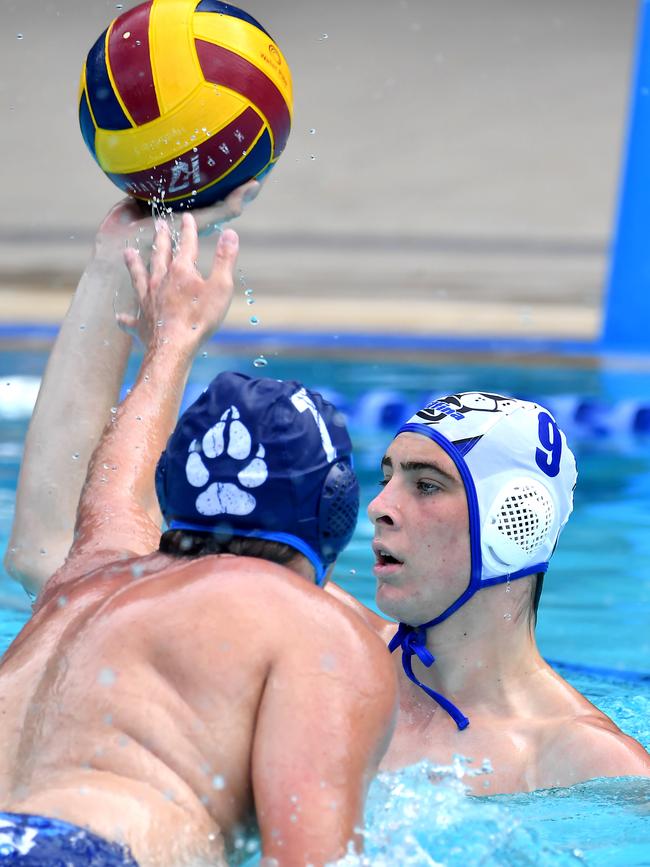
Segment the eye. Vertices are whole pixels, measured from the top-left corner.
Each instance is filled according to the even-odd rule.
[[[384,478],[378,481],[378,483],[381,488],[383,488],[387,485],[390,480],[390,478]]]
[[[416,484],[416,486],[419,492],[424,495],[428,495],[433,494],[441,490],[441,487],[437,483],[430,480],[423,479],[419,479]]]

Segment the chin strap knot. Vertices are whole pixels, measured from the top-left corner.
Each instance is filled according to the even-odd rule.
[[[408,654],[409,658],[415,654],[426,667],[430,667],[435,662],[435,658],[431,653],[426,646],[426,629],[419,627],[413,627],[400,622],[397,632],[390,641],[388,648],[391,653],[401,646],[403,654]]]
[[[408,678],[441,706],[454,720],[459,730],[465,729],[469,724],[469,719],[450,701],[443,696],[421,682],[414,674],[412,670],[412,658],[415,654],[427,669],[435,662],[435,658],[426,645],[427,626],[414,627],[401,622],[396,633],[388,644],[388,648],[391,653],[401,646],[402,651],[402,666]]]

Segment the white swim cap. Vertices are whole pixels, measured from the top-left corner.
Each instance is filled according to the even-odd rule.
[[[430,621],[416,625],[401,623],[388,646],[391,653],[401,647],[403,668],[408,678],[438,703],[455,721],[460,731],[469,726],[469,720],[453,702],[419,680],[412,670],[412,658],[415,654],[427,668],[436,661],[427,646],[427,630],[448,618],[478,591],[486,587],[546,571],[560,532],[572,511],[573,495],[577,474],[574,457],[552,415],[538,404],[490,393],[470,392],[457,394],[434,400],[402,426],[397,433],[411,432],[427,436],[443,448],[455,463],[466,490],[469,516],[471,567],[468,586],[456,600]]]
[[[560,533],[572,510],[574,489],[577,475],[574,457],[552,415],[539,404],[489,393],[470,392],[457,394],[434,400],[402,426],[397,434],[409,431],[427,436],[440,445],[454,460],[465,486],[468,501],[472,564],[470,583],[473,592],[482,587],[545,571]]]

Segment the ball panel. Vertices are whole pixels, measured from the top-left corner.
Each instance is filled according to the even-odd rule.
[[[171,201],[167,203],[175,210],[198,207],[204,207],[223,199],[238,186],[253,177],[259,177],[267,172],[273,165],[271,161],[271,138],[269,132],[265,130],[246,157],[229,173],[222,179],[198,192],[196,196],[189,199]]]
[[[122,130],[131,128],[131,123],[114,91],[106,61],[106,43],[110,28],[99,37],[87,56],[85,76],[90,108],[96,124],[99,128],[109,130]]]
[[[141,127],[131,128],[118,133],[97,129],[96,148],[98,161],[105,171],[120,174],[137,172],[171,160],[199,145],[235,120],[249,104],[240,97],[223,88],[218,91],[213,85],[204,82],[175,110]],[[200,118],[201,127],[197,127],[197,118]]]
[[[269,39],[273,39],[257,20],[244,11],[220,0],[201,0],[196,8],[195,12],[209,12],[222,14],[241,19],[251,24],[263,32]]]
[[[264,123],[256,111],[248,107],[226,127],[206,141],[188,149],[173,159],[150,168],[135,172],[109,174],[112,180],[132,195],[142,198],[160,197],[160,191],[165,190],[165,202],[169,204],[175,200],[191,197],[193,192],[200,193],[204,188],[217,182],[252,155],[256,142],[264,130]],[[248,171],[253,172],[257,167],[257,162],[253,161]]]
[[[197,54],[206,80],[217,85],[234,89],[248,100],[267,119],[273,138],[274,156],[278,156],[284,148],[290,131],[291,120],[288,108],[281,93],[269,78],[255,66],[242,57],[220,46],[201,40],[196,41]]]
[[[196,0],[154,0],[150,14],[149,34],[150,54],[156,92],[161,115],[174,110],[203,80],[194,45],[192,22]]]
[[[196,13],[193,19],[194,38],[220,46],[244,58],[255,66],[269,78],[281,93],[291,114],[292,110],[292,85],[290,71],[278,47],[264,32],[238,18],[208,13]]]
[[[149,52],[149,24],[151,0],[120,16],[114,22],[107,42],[108,58],[108,66],[118,93],[134,125],[139,125],[149,122],[160,115],[154,84]]]
[[[79,106],[79,120],[83,139],[94,158],[97,159],[95,151],[95,138],[96,130],[90,110],[85,89],[81,92]]]

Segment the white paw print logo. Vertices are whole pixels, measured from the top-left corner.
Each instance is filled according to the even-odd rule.
[[[240,420],[240,413],[236,406],[232,406],[221,415],[219,421],[205,433],[200,445],[195,439],[190,445],[186,466],[186,478],[193,487],[202,488],[209,482],[210,474],[203,461],[202,455],[209,459],[218,458],[226,454],[232,459],[246,461],[251,457],[252,441],[249,431]],[[236,474],[240,487],[230,482],[214,482],[199,494],[196,500],[196,510],[204,516],[228,515],[248,515],[256,508],[256,499],[249,491],[262,485],[268,477],[264,446],[260,444],[251,460]]]

